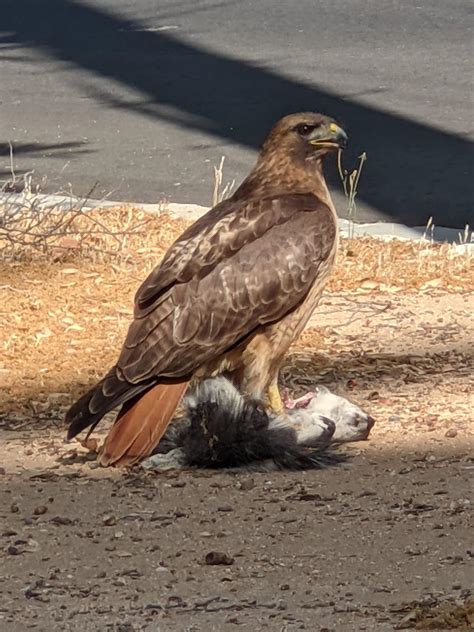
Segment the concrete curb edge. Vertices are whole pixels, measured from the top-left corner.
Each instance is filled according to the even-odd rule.
[[[90,210],[99,208],[126,207],[137,208],[152,214],[166,213],[173,217],[193,221],[203,215],[210,208],[194,204],[183,204],[168,202],[156,204],[84,199],[69,194],[53,195],[26,192],[18,193],[11,193],[1,192],[0,197],[0,204],[13,207],[34,203],[39,210],[56,207],[66,210],[79,206],[85,210]],[[468,226],[464,230],[438,226],[429,227],[423,226],[409,227],[405,225],[392,222],[356,223],[346,219],[339,219],[340,232],[344,236],[359,237],[368,235],[386,240],[395,238],[414,240],[418,241],[423,239],[440,243],[446,242],[461,246],[467,251],[471,252],[474,248],[474,233]]]

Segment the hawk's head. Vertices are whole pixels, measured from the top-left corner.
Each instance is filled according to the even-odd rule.
[[[348,139],[347,134],[332,118],[318,113],[307,112],[288,115],[278,121],[271,131],[263,147],[263,152],[279,152],[283,151],[296,157],[309,158],[313,157],[318,158],[322,157],[326,154],[345,147]]]

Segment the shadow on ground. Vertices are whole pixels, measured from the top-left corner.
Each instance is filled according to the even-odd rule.
[[[324,629],[352,632],[356,629],[387,632],[422,605],[434,616],[441,605],[457,609],[448,629],[468,629],[470,571],[467,451],[461,440],[441,444],[439,435],[425,434],[421,442],[399,433],[391,438],[375,433],[370,443],[359,444],[349,465],[319,471],[236,474],[191,471],[157,476],[92,469],[91,464],[72,459],[70,465],[58,464],[58,455],[71,448],[50,437],[27,430],[10,442],[6,471],[0,478],[1,553],[2,620],[11,632],[20,632],[33,623],[40,629],[91,632],[98,629],[154,632],[159,629],[231,632],[238,625],[240,630],[305,630]],[[207,565],[208,556],[225,560],[225,564]]]
[[[53,58],[83,69],[105,80],[110,80],[134,89],[142,98],[129,103],[109,95],[107,89],[88,95],[109,106],[130,110],[144,116],[170,121],[184,128],[197,129],[246,146],[259,147],[271,124],[283,114],[300,110],[318,110],[332,114],[347,127],[351,137],[352,159],[363,150],[371,157],[359,195],[360,199],[379,210],[385,217],[410,225],[424,225],[431,215],[435,224],[460,227],[473,222],[472,205],[474,180],[472,143],[466,138],[340,97],[317,86],[306,84],[260,67],[191,45],[166,32],[146,32],[141,24],[118,14],[72,0],[8,0],[3,8],[0,41],[11,48],[33,48]],[[197,11],[200,7],[179,7],[179,11]]]

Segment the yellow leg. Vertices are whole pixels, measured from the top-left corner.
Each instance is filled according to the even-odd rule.
[[[268,403],[273,412],[278,415],[286,414],[286,412],[278,387],[277,381],[275,381],[267,388],[267,395]]]

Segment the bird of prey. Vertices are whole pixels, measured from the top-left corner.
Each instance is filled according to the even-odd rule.
[[[88,392],[71,407],[65,419],[69,422],[68,440],[90,426],[89,434],[106,413],[121,405],[120,411],[100,450],[99,461],[102,465],[131,465],[150,455],[165,431],[190,381],[221,375],[229,379],[244,396],[267,401],[269,407],[279,414],[283,407],[277,384],[279,368],[288,349],[302,331],[318,302],[335,260],[338,240],[337,217],[323,174],[323,160],[328,155],[346,146],[347,134],[333,119],[321,114],[306,112],[286,116],[275,124],[264,143],[254,168],[232,196],[218,204],[182,233],[166,253],[160,265],[151,272],[136,292],[134,315],[116,365]]]

